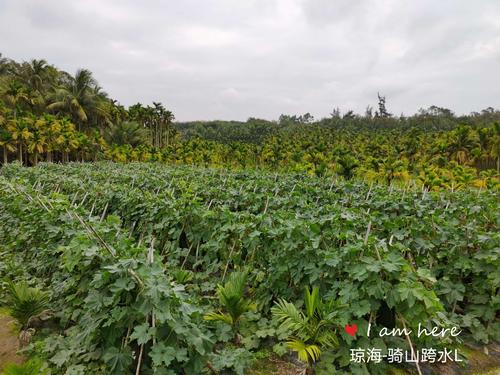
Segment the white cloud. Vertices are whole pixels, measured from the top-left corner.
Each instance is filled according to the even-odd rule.
[[[375,105],[377,90],[387,95],[389,109],[395,113],[412,113],[421,107],[433,104],[448,107],[460,113],[492,106],[499,107],[500,76],[497,72],[500,61],[500,3],[496,0],[426,0],[418,1],[380,0],[210,0],[161,1],[107,0],[72,1],[55,0],[0,0],[0,53],[15,59],[45,58],[51,63],[70,72],[82,67],[89,68],[110,95],[127,105],[139,102],[161,101],[173,110],[179,120],[222,118],[227,119],[245,119],[250,116],[276,119],[281,113],[311,113],[317,117],[327,116],[334,106],[362,112],[368,104]]]

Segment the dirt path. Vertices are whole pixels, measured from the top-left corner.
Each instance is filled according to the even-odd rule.
[[[14,324],[15,323],[14,319],[6,315],[0,314],[0,373],[5,365],[8,363],[14,362],[19,364],[23,362],[23,358],[17,355],[16,353],[18,349],[18,342],[17,335]]]

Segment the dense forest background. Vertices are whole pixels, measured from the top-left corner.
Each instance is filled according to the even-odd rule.
[[[350,110],[334,109],[329,117],[317,120],[309,113],[301,115],[281,115],[277,121],[250,118],[246,122],[222,121],[174,122],[174,114],[158,101],[146,106],[139,103],[126,108],[108,95],[88,70],[82,69],[71,75],[42,60],[17,62],[0,55],[0,143],[2,164],[18,161],[26,165],[35,165],[40,162],[92,161],[106,159],[118,162],[149,161],[241,169],[252,168],[340,177],[345,179],[360,178],[369,181],[404,185],[413,183],[429,189],[459,189],[472,186],[479,188],[498,188],[500,165],[500,111],[490,107],[467,115],[457,116],[449,109],[432,106],[410,116],[392,114],[384,96],[375,97],[375,108],[368,106],[364,114],[357,114]]]

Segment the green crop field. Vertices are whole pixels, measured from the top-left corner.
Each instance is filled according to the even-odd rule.
[[[32,296],[31,302],[17,310],[22,331],[33,336],[26,352],[54,374],[244,374],[270,358],[280,358],[302,370],[319,374],[387,374],[395,368],[421,372],[413,365],[352,361],[350,348],[369,348],[415,350],[427,348],[458,350],[461,359],[466,361],[465,345],[486,346],[500,337],[498,288],[500,283],[498,195],[495,190],[430,191],[411,182],[399,188],[331,177],[312,177],[296,174],[241,172],[183,166],[174,167],[150,163],[115,164],[104,162],[100,163],[41,164],[30,169],[13,163],[2,167],[0,174],[0,269],[2,296],[16,288]],[[460,327],[461,333],[455,337],[449,334],[439,337],[411,334],[379,336],[382,327],[418,331],[419,325],[428,329]],[[343,327],[356,324],[357,332],[351,337]],[[44,311],[46,316],[33,323],[32,314]]]

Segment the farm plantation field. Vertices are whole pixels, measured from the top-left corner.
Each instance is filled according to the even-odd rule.
[[[498,288],[500,283],[498,194],[496,189],[430,190],[411,181],[398,186],[343,179],[333,176],[320,177],[258,171],[239,171],[146,163],[95,163],[41,164],[28,168],[12,162],[0,170],[0,288],[2,303],[18,321],[28,363],[39,374],[248,374],[265,361],[280,360],[307,374],[445,373],[439,364],[366,360],[354,362],[351,350],[377,348],[386,356],[394,347],[405,351],[452,350],[459,368],[472,358],[470,347],[493,353],[500,337]],[[424,328],[429,331],[438,326],[441,336],[415,334]],[[403,334],[380,335],[383,330],[396,331]],[[461,333],[451,335],[453,327]]]

